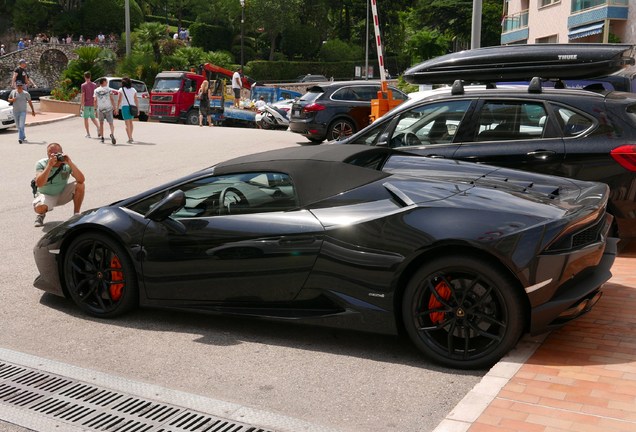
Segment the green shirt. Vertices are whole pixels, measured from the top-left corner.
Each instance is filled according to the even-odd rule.
[[[72,170],[68,164],[63,164],[62,169],[51,182],[47,181],[45,185],[37,189],[42,194],[55,196],[61,194],[67,183]],[[38,173],[44,171],[48,163],[49,158],[44,158],[36,163],[36,172]],[[50,172],[48,178],[49,178],[56,172],[59,167],[53,167]]]

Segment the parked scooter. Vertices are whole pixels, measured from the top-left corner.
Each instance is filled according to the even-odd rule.
[[[288,114],[286,111],[271,105],[263,105],[258,111],[255,117],[255,121],[258,127],[264,129],[287,129],[289,126],[289,119]]]

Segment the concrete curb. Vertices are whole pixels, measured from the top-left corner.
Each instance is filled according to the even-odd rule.
[[[56,116],[54,117],[37,120],[28,121],[25,126],[27,127],[34,126],[51,123],[75,117],[77,116],[73,114],[61,114],[60,116]]]
[[[490,404],[508,382],[527,361],[543,342],[549,333],[534,337],[526,336],[520,340],[515,349],[499,361],[452,410],[432,432],[466,432]]]

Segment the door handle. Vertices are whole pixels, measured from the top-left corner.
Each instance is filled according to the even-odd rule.
[[[316,236],[305,236],[301,237],[284,237],[279,240],[279,244],[284,246],[295,245],[306,245],[313,244],[316,240]]]
[[[529,152],[528,151],[527,156],[537,159],[545,160],[550,158],[556,154],[556,152],[547,150],[534,150],[536,151]]]

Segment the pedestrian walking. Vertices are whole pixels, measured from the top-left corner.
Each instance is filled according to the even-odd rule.
[[[81,86],[80,109],[82,118],[84,119],[84,124],[86,132],[86,138],[91,138],[89,127],[89,118],[97,129],[98,138],[101,137],[99,126],[95,117],[94,103],[94,92],[97,87],[95,83],[91,81],[91,72],[87,71],[84,74],[85,81]]]
[[[138,99],[136,90],[132,85],[132,80],[128,77],[122,77],[122,85],[119,90],[118,103],[118,109],[121,113],[122,118],[124,119],[128,138],[128,143],[133,143],[133,118],[137,115]]]
[[[26,45],[23,39],[24,38],[20,38],[17,44],[17,50],[20,51],[25,49],[26,47]]]
[[[208,126],[212,126],[210,110],[210,106],[211,92],[209,88],[209,83],[206,79],[202,83],[198,93],[196,97],[199,101],[199,126],[203,126],[203,119],[205,118]]]
[[[2,43],[0,46],[0,56],[2,56],[6,54],[5,47],[4,43],[3,45]]]
[[[20,59],[18,67],[14,71],[12,76],[11,85],[12,88],[16,88],[16,82],[19,81],[23,83],[25,91],[28,91],[28,87],[31,86],[36,87],[35,83],[31,79],[29,74],[27,70],[27,64],[25,59]]]
[[[84,197],[85,189],[85,177],[81,171],[68,155],[63,153],[61,145],[57,143],[52,143],[47,146],[47,157],[38,161],[36,165],[35,185],[38,193],[33,201],[33,208],[37,215],[34,223],[35,227],[42,227],[46,213],[73,200],[74,214],[79,214]],[[74,182],[68,183],[70,175],[74,178]]]
[[[13,112],[17,128],[18,128],[18,142],[21,144],[26,141],[25,129],[27,112],[27,104],[29,105],[33,116],[35,116],[35,110],[29,93],[23,88],[24,86],[21,81],[16,81],[16,89],[12,90],[7,101],[13,104]]]
[[[114,134],[114,114],[117,115],[117,109],[112,95],[106,78],[100,78],[98,81],[99,86],[94,91],[94,105],[98,116],[99,124],[99,135],[103,144],[104,140],[104,120],[108,121],[110,128],[110,136],[112,145],[116,145],[116,140]]]

